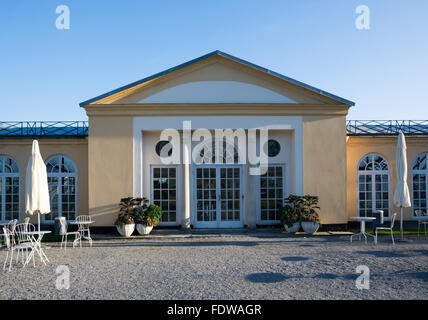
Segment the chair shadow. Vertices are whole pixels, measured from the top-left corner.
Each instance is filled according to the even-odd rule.
[[[320,274],[319,274],[313,277],[313,278],[324,279],[328,279],[332,280],[338,278],[339,276],[335,274],[327,273],[322,273]]]
[[[134,242],[116,243],[112,242],[106,243],[98,243],[94,242],[94,246],[99,247],[139,247],[137,246],[146,247],[198,247],[221,246],[233,246],[252,247],[256,246],[260,244],[260,242],[250,241],[219,241],[197,242],[172,242],[162,241],[158,242],[148,241],[146,242]]]
[[[255,274],[250,274],[245,277],[246,280],[255,283],[276,283],[284,281],[289,278],[291,278],[280,273],[253,273]]]

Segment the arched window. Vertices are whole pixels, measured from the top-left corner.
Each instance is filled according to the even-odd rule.
[[[0,200],[1,220],[4,221],[15,219],[19,219],[20,207],[20,170],[18,165],[16,161],[11,158],[7,156],[0,156]]]
[[[427,160],[428,153],[423,153],[418,155],[413,162],[412,167],[412,176],[413,208],[413,214],[415,210],[421,210],[426,213],[427,211],[427,177],[428,173]]]
[[[368,154],[361,159],[358,166],[358,212],[359,216],[371,216],[373,211],[378,210],[384,210],[384,216],[389,216],[390,212],[390,197],[389,192],[390,172],[388,162],[381,156],[377,154]]]
[[[193,151],[194,155],[195,164],[236,164],[240,162],[239,156],[238,147],[233,144],[225,139],[214,139],[197,146]]]
[[[49,159],[46,163],[49,188],[51,210],[50,214],[43,215],[45,221],[51,221],[58,217],[66,217],[67,220],[75,220],[77,213],[77,173],[76,166],[70,158],[62,155],[58,155]]]

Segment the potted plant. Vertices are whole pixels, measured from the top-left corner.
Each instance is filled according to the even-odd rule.
[[[153,204],[147,207],[143,210],[141,210],[139,214],[136,216],[136,220],[137,224],[136,227],[139,234],[144,235],[148,235],[152,231],[153,227],[157,225],[163,213],[161,207]]]
[[[289,233],[293,233],[297,232],[300,228],[300,224],[302,213],[302,209],[301,207],[302,201],[300,196],[292,195],[286,198],[286,204],[280,212],[280,218],[281,222],[284,226],[285,230]]]
[[[302,227],[305,232],[309,234],[315,233],[318,229],[320,225],[320,221],[318,211],[320,208],[318,205],[319,200],[318,196],[306,195],[302,197]]]
[[[120,208],[120,212],[115,223],[117,229],[120,235],[127,237],[131,236],[135,228],[134,215],[134,208],[140,203],[140,199],[138,198],[127,197],[121,199],[119,204]]]

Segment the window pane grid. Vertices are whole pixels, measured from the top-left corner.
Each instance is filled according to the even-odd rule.
[[[217,217],[216,213],[217,209],[217,191],[216,168],[196,168],[196,179],[197,205],[196,209],[197,213],[197,221],[205,222],[210,221],[216,221]]]
[[[427,206],[428,202],[427,189],[427,174],[428,176],[427,157],[428,153],[423,153],[418,155],[413,162],[412,169],[412,185],[413,207],[413,215],[414,215],[415,210],[420,210],[427,214]]]
[[[266,174],[260,176],[260,199],[261,221],[274,221],[279,220],[279,212],[283,205],[284,193],[283,170],[283,166],[272,166],[274,165],[268,167]]]
[[[0,219],[4,221],[6,220],[19,219],[20,213],[20,174],[19,167],[15,160],[7,156],[0,156],[0,215]]]
[[[240,175],[239,168],[220,168],[220,181],[221,203],[221,219],[224,221],[240,221]]]
[[[5,209],[4,214],[5,220],[19,219],[19,177],[4,177],[5,190],[4,199]]]
[[[153,167],[152,172],[152,202],[162,208],[163,214],[160,221],[165,222],[176,222],[176,167]]]
[[[61,155],[57,155],[46,162],[50,200],[51,212],[45,215],[44,216],[45,221],[51,221],[58,217],[64,217],[68,220],[75,220],[77,215],[77,186],[76,167],[71,159]]]
[[[371,154],[362,158],[359,163],[358,168],[358,212],[359,216],[371,216],[374,210],[383,210],[385,216],[389,216],[389,167],[387,161],[382,157],[376,154]]]

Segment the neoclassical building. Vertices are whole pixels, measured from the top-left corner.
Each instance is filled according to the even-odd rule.
[[[428,123],[423,121],[346,121],[346,115],[353,102],[219,51],[206,55],[83,102],[79,105],[86,110],[89,122],[0,122],[0,221],[23,217],[25,173],[33,139],[38,139],[42,155],[47,165],[52,213],[43,217],[43,224],[52,224],[56,216],[63,216],[73,220],[77,214],[90,214],[98,227],[112,227],[117,216],[119,199],[126,196],[146,197],[163,208],[162,226],[205,228],[239,228],[278,224],[278,211],[288,194],[308,194],[320,196],[321,222],[326,225],[345,226],[352,216],[365,215],[375,209],[382,209],[389,215],[397,210],[392,201],[396,181],[395,168],[396,136],[401,130],[407,135],[408,181],[411,191],[413,207],[405,210],[405,220],[411,220],[415,209],[427,210],[427,185]],[[218,130],[232,132],[233,138],[228,140],[217,135]],[[261,150],[268,161],[261,164]]]

